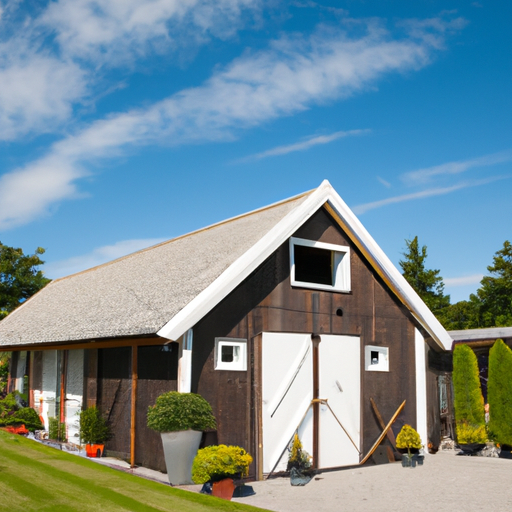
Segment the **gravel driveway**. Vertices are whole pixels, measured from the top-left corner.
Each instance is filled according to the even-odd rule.
[[[291,487],[289,479],[279,478],[252,483],[256,492],[255,496],[233,500],[279,512],[319,512],[366,511],[393,512],[405,510],[426,511],[465,511],[512,511],[512,460],[484,457],[457,456],[455,451],[449,450],[427,456],[424,465],[413,468],[403,468],[399,463],[357,468],[319,474],[306,487]]]

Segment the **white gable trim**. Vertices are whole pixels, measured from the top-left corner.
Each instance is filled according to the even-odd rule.
[[[422,326],[442,348],[447,349],[451,347],[452,340],[446,331],[372,238],[354,214],[328,182],[324,180],[320,186],[315,190],[298,206],[289,213],[253,246],[224,271],[213,283],[204,290],[158,331],[158,335],[173,341],[177,339],[198,322],[284,243],[292,236],[297,229],[322,207],[326,205],[328,210],[340,223],[352,240],[363,252],[375,269],[408,308]]]

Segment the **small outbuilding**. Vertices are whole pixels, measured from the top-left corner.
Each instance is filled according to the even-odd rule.
[[[242,445],[254,458],[250,476],[255,478],[286,467],[286,451],[296,430],[318,469],[358,464],[383,431],[370,400],[375,403],[384,422],[388,422],[403,401],[407,401],[395,426],[409,423],[418,430],[424,443],[439,444],[440,417],[436,362],[452,343],[452,339],[328,182],[324,181],[317,189],[197,231],[91,269],[54,281],[0,322],[0,350],[12,351],[11,386],[27,394],[29,402],[46,420],[53,415],[66,423],[68,439],[77,439],[77,411],[95,403],[112,424],[114,436],[107,444],[107,452],[127,459],[134,464],[165,470],[159,435],[146,428],[146,411],[160,393],[171,390],[198,392],[210,402],[217,419],[217,431],[206,435],[207,442]]]

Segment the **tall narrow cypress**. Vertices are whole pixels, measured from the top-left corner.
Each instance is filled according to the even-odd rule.
[[[460,428],[469,427],[475,429],[485,426],[485,422],[484,403],[480,384],[478,364],[476,356],[472,349],[465,344],[455,345],[453,356],[453,376],[455,416],[458,432]]]
[[[490,351],[489,356],[488,400],[490,412],[489,425],[489,429],[492,435],[499,444],[512,446],[512,350],[501,339],[497,339]]]

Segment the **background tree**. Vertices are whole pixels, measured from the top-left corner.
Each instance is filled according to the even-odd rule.
[[[480,302],[480,309],[479,313],[481,326],[486,327],[512,326],[512,245],[509,241],[505,241],[502,249],[496,252],[493,258],[493,264],[486,268],[492,275],[486,276],[481,280],[481,286],[477,291],[477,295]]]
[[[443,312],[450,304],[450,296],[444,294],[444,285],[442,277],[439,274],[440,270],[431,270],[425,268],[425,261],[427,257],[427,250],[426,246],[419,247],[417,235],[413,240],[405,240],[407,247],[407,251],[402,254],[406,259],[398,261],[401,267],[405,278],[433,313],[437,316],[442,316]]]
[[[512,350],[499,338],[494,344],[489,353],[488,394],[488,401],[490,408],[489,429],[492,435],[500,445],[507,445],[512,446]]]
[[[25,255],[21,249],[7,246],[0,242],[0,320],[31,296],[50,282],[37,267],[45,263],[40,259],[40,255],[44,254],[45,250],[38,247],[33,255]]]
[[[481,327],[480,316],[480,301],[476,295],[472,294],[468,300],[464,300],[450,305],[441,311],[437,316],[438,319],[447,330],[457,330],[472,329]]]

